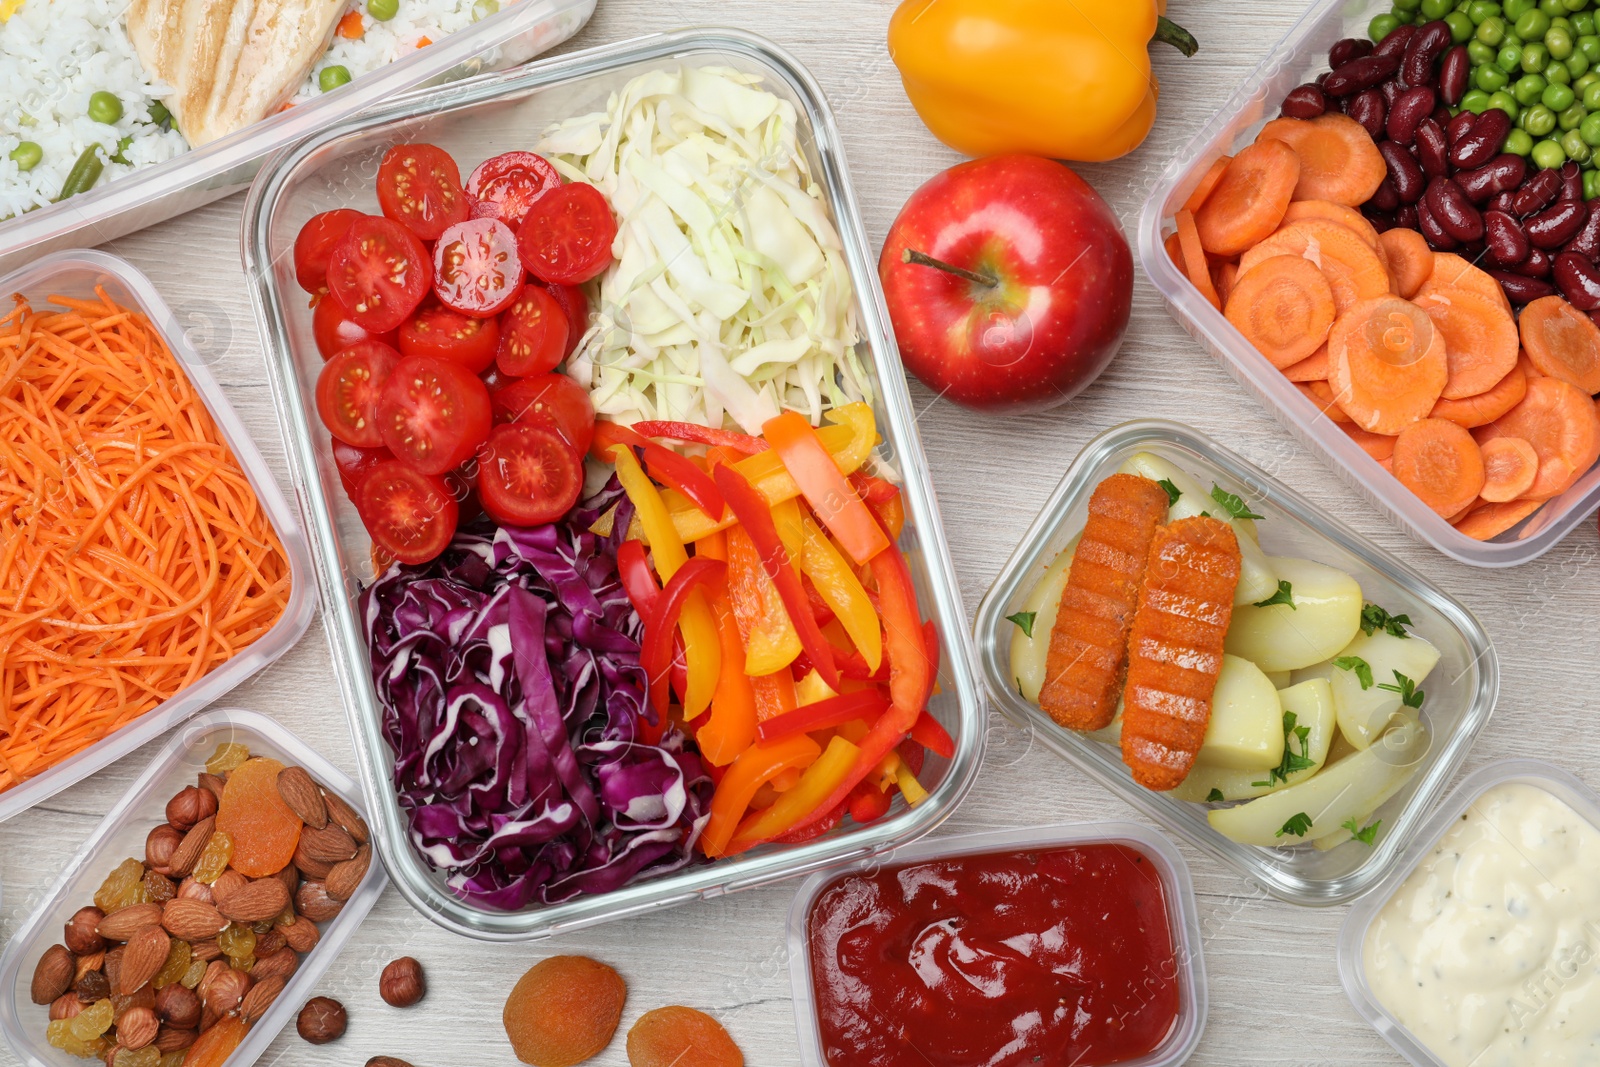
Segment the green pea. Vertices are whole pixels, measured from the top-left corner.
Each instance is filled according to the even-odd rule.
[[[330,92],[350,82],[351,75],[348,69],[341,65],[333,65],[323,69],[319,75],[319,87],[322,92]]]
[[[1474,72],[1474,81],[1477,87],[1489,93],[1493,93],[1503,89],[1509,84],[1509,76],[1495,66],[1486,65],[1476,68]]]
[[[99,159],[100,145],[92,144],[81,153],[63,184],[62,190],[56,199],[59,202],[93,187],[103,173],[104,163]]]
[[[1476,31],[1476,40],[1492,48],[1499,46],[1505,37],[1505,25],[1503,20],[1497,16],[1491,16],[1479,24]]]
[[[1522,48],[1521,69],[1526,73],[1535,74],[1540,73],[1549,65],[1548,54],[1542,43],[1529,43]]]
[[[1569,30],[1558,27],[1552,27],[1544,36],[1544,43],[1551,57],[1557,60],[1564,60],[1573,54],[1575,46],[1574,38]]]
[[[1489,108],[1490,95],[1478,89],[1472,89],[1465,93],[1462,98],[1460,104],[1461,109],[1480,115]]]
[[[1421,7],[1421,0],[1394,0],[1394,6],[1395,8],[1408,13],[1414,13]]]
[[[1515,22],[1521,15],[1537,7],[1537,0],[1503,0],[1503,13],[1508,21]]]
[[[1369,23],[1368,32],[1369,38],[1374,42],[1380,42],[1400,25],[1400,20],[1391,14],[1385,13],[1375,16]],[[396,0],[369,0],[369,14],[374,2],[382,4],[395,4],[394,10],[399,9]]]
[[[1452,38],[1455,43],[1462,43],[1472,38],[1476,28],[1469,17],[1460,11],[1453,11],[1446,15],[1444,20],[1451,30]]]
[[[473,22],[481,21],[498,13],[500,9],[499,0],[476,0],[473,7]]]
[[[1518,118],[1521,109],[1509,92],[1502,90],[1491,94],[1489,100],[1489,107],[1501,109],[1514,121]]]
[[[1534,165],[1542,169],[1555,169],[1561,167],[1566,160],[1566,155],[1559,142],[1547,139],[1538,142],[1532,147],[1531,157]]]
[[[1569,14],[1578,12],[1589,6],[1589,0],[1564,0],[1562,5]]]
[[[1584,92],[1586,92],[1590,85],[1600,82],[1600,75],[1593,71],[1589,71],[1575,79],[1571,86],[1581,99]]]
[[[377,21],[384,22],[391,20],[399,13],[399,0],[367,0],[366,8],[369,15]],[[1398,18],[1394,21],[1398,26]]]
[[[1530,134],[1535,137],[1543,137],[1553,132],[1557,124],[1556,115],[1549,109],[1540,104],[1524,110],[1517,123]]]
[[[1600,34],[1581,35],[1577,41],[1577,49],[1588,59],[1592,65],[1600,64]]]
[[[1565,60],[1564,64],[1570,75],[1574,78],[1580,77],[1590,70],[1591,64],[1587,58],[1580,52],[1576,51]]]
[[[1592,146],[1600,146],[1600,114],[1589,114],[1580,124],[1578,128],[1580,135],[1586,143]]]
[[[1581,11],[1571,16],[1572,31],[1576,37],[1595,34],[1596,24],[1593,11]]]
[[[149,120],[152,124],[160,126],[166,129],[171,129],[173,117],[168,108],[160,101],[153,101],[149,107]]]
[[[1551,29],[1560,28],[1571,32],[1571,21],[1564,15],[1552,17],[1551,24]]]
[[[1512,88],[1513,95],[1519,103],[1525,106],[1532,105],[1539,102],[1548,84],[1544,78],[1537,74],[1527,74],[1518,80]]]
[[[1587,169],[1582,172],[1583,196],[1585,200],[1592,200],[1600,196],[1600,172],[1593,169]]]
[[[1420,7],[1420,13],[1428,21],[1441,19],[1452,10],[1453,4],[1448,0],[1421,0]]]
[[[1585,143],[1576,129],[1564,134],[1560,141],[1560,145],[1568,158],[1576,161],[1581,164],[1588,162],[1592,154],[1590,146]]]
[[[21,141],[9,154],[9,158],[16,164],[20,172],[27,173],[36,167],[43,159],[43,149],[38,143],[29,141]]]
[[[1508,74],[1521,73],[1521,47],[1504,43],[1497,54],[1496,65],[1502,71]]]
[[[1549,84],[1541,95],[1540,99],[1543,104],[1554,111],[1560,112],[1571,106],[1575,99],[1575,95],[1569,86],[1561,84]]]
[[[1494,49],[1475,38],[1467,42],[1467,47],[1469,58],[1473,67],[1480,67],[1493,64],[1496,54]]]
[[[1518,128],[1511,130],[1502,146],[1504,152],[1524,157],[1528,156],[1533,146],[1533,140],[1526,130]]]
[[[1572,80],[1572,75],[1564,64],[1552,61],[1542,72],[1547,81],[1553,84],[1569,85]]]
[[[1540,0],[1538,6],[1540,10],[1550,17],[1561,15],[1566,13],[1566,8],[1561,0]]]
[[[1550,17],[1541,10],[1536,9],[1527,12],[1515,21],[1514,28],[1517,35],[1528,41],[1541,39],[1550,28]]]
[[[123,114],[122,102],[112,93],[105,91],[97,91],[91,95],[87,110],[88,117],[95,122],[111,125],[120,120]]]
[[[1492,0],[1471,0],[1466,12],[1473,22],[1480,25],[1489,18],[1501,15],[1501,6]]]

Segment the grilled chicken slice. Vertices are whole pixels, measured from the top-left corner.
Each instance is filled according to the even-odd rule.
[[[1129,661],[1124,697],[1122,754],[1136,781],[1153,790],[1172,790],[1188,776],[1206,734],[1241,567],[1238,539],[1229,525],[1206,515],[1176,521],[1158,530],[1152,542],[1129,641]]]
[[[264,119],[293,95],[319,57],[325,52],[346,0],[131,0],[127,13],[128,34],[147,73],[174,88],[164,102],[190,146],[198,147]]]
[[[1132,474],[1116,474],[1099,483],[1090,499],[1088,518],[1071,566],[1068,582],[1061,597],[1047,655],[1046,679],[1040,693],[1039,704],[1061,726],[1078,730],[1097,730],[1112,722],[1126,664],[1129,632],[1152,539],[1168,513],[1169,496],[1157,482]]]

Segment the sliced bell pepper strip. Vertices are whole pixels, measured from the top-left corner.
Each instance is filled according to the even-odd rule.
[[[821,837],[838,826],[846,813],[846,805],[841,804],[825,817],[802,828],[774,838],[772,843],[781,844],[799,844]]]
[[[901,792],[910,806],[915,807],[927,798],[928,794],[911,770],[902,762],[896,774],[896,780]]]
[[[856,823],[863,825],[873,822],[887,814],[891,805],[891,800],[887,793],[867,782],[857,783],[846,802],[849,814]]]
[[[690,443],[729,448],[746,455],[750,455],[767,450],[769,444],[760,437],[683,422],[656,420],[647,420],[634,423],[632,428],[636,433],[649,437],[663,438]]]
[[[891,537],[898,539],[904,525],[905,517],[903,494],[899,488],[881,478],[857,470],[849,475],[849,481],[869,507],[882,522]]]
[[[744,819],[726,847],[726,854],[736,854],[826,817],[848,794],[854,783],[844,785],[862,754],[858,747],[840,736],[834,736],[821,756],[807,767],[798,784],[783,793],[773,805]],[[843,791],[838,800],[831,800],[843,784]]]
[[[758,790],[773,777],[790,767],[806,767],[818,759],[823,749],[808,736],[800,735],[770,745],[757,743],[747,749],[727,767],[713,795],[709,819],[698,844],[705,855],[715,858],[722,854]]]
[[[836,426],[848,427],[851,431],[850,444],[842,450],[835,450],[831,444],[826,445],[841,473],[847,475],[857,470],[865,463],[880,440],[871,406],[861,401],[832,409],[825,414],[825,418]],[[825,427],[817,430],[819,436],[826,438],[829,428]]]
[[[764,423],[763,432],[800,488],[812,511],[857,564],[864,564],[888,545],[887,538],[863,501],[834,463],[831,455],[807,420],[796,412],[788,411]]]
[[[660,595],[660,588],[646,555],[643,543],[637,540],[627,540],[619,548],[617,554],[619,577],[635,610],[642,620],[647,618]]]
[[[818,673],[813,669],[798,677],[791,676],[794,682],[795,694],[795,703],[797,707],[813,704],[838,696],[840,692],[831,688],[823,681]]]
[[[772,505],[770,510],[775,528],[789,564],[795,571],[799,571],[804,550],[803,517],[799,498],[792,498]]]
[[[716,531],[695,542],[695,554],[723,560],[727,560],[727,550],[726,533],[722,531]]]
[[[646,621],[640,659],[649,680],[648,695],[658,715],[665,719],[669,701],[667,684],[673,660],[674,642],[680,623],[687,615],[693,596],[706,590],[725,577],[726,563],[697,556],[687,561],[669,581]],[[697,656],[689,648],[690,639],[685,638],[685,658],[693,663]],[[694,669],[690,667],[689,688],[693,688]],[[713,659],[720,666],[720,644]],[[685,718],[694,719],[700,713],[689,714]]]
[[[807,518],[802,523],[804,541],[801,568],[851,639],[870,671],[875,671],[881,663],[882,643],[879,617],[859,578],[818,526]]]
[[[823,629],[825,636],[829,636],[830,643],[839,644],[827,633],[830,623],[837,624],[837,615],[823,598],[810,577],[802,571],[802,582],[814,617]],[[839,626],[839,634],[847,639],[848,634]]]
[[[726,766],[756,740],[757,715],[754,691],[745,672],[744,646],[727,597],[717,597],[713,604],[721,650],[720,674],[711,705],[709,720],[697,731],[696,740],[702,756],[713,766]]]
[[[775,584],[804,650],[823,679],[833,689],[838,690],[839,677],[830,648],[810,611],[796,568],[790,564],[769,504],[736,469],[719,465],[713,475],[728,506],[759,552],[767,575]]]
[[[616,445],[624,445],[643,450],[645,468],[656,481],[676,489],[695,504],[709,518],[717,522],[725,513],[725,506],[710,476],[687,457],[679,454],[622,425],[603,420],[596,423],[592,451],[604,459]]]
[[[757,734],[762,741],[772,741],[795,735],[839,726],[854,719],[873,721],[887,708],[887,700],[880,694],[870,689],[855,693],[845,694],[815,703],[801,706],[795,710],[761,722],[757,728]]]
[[[941,757],[948,759],[953,757],[955,750],[954,741],[945,729],[925,708],[910,730],[910,738],[926,749]]]
[[[797,704],[793,679],[789,672],[781,670],[770,674],[750,677],[750,681],[754,695],[758,723],[795,711]]]
[[[751,676],[772,674],[789,666],[801,653],[800,639],[789,617],[777,588],[765,572],[760,555],[749,535],[742,526],[734,526],[725,531],[728,561],[728,588],[729,600],[744,641],[744,670]]]

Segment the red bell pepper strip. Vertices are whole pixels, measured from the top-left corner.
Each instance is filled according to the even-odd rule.
[[[821,837],[838,826],[846,813],[846,805],[840,804],[828,816],[799,829],[774,838],[773,842],[779,844],[799,844]]]
[[[901,744],[897,750],[903,762],[913,775],[920,774],[924,766],[927,749],[912,739],[909,738]]]
[[[713,473],[716,484],[736,519],[750,537],[762,559],[763,568],[776,587],[805,652],[823,680],[836,692],[839,688],[839,676],[831,649],[814,617],[798,574],[779,536],[770,504],[739,472],[725,465],[719,465]]]
[[[799,734],[835,727],[859,718],[871,721],[883,713],[888,704],[882,695],[871,690],[863,690],[858,692],[845,694],[802,706],[792,711],[761,722],[756,730],[761,741],[772,741]]]
[[[952,758],[955,751],[954,741],[944,728],[925,708],[910,730],[910,738],[929,751],[946,759]]]
[[[647,619],[660,596],[660,587],[648,560],[643,543],[638,540],[626,540],[619,548],[617,554],[619,577],[635,610],[641,619]]]
[[[647,674],[649,697],[658,715],[664,719],[668,711],[669,696],[667,683],[672,664],[674,644],[679,619],[691,593],[700,588],[712,589],[725,575],[726,565],[721,561],[696,556],[691,558],[674,574],[645,622],[641,662]]]
[[[880,790],[869,781],[863,781],[855,786],[847,800],[846,805],[853,820],[858,824],[865,825],[875,821],[887,813],[891,805],[891,799],[887,792]]]
[[[866,505],[835,464],[831,455],[807,420],[794,411],[781,414],[765,423],[763,429],[766,439],[777,452],[816,516],[857,564],[863,564],[887,547],[889,541]]]
[[[596,422],[592,449],[597,456],[608,458],[612,447],[622,444],[642,450],[646,469],[655,480],[682,493],[713,521],[721,521],[725,508],[722,498],[711,478],[688,458],[650,440],[631,428],[607,421]]]
[[[823,598],[810,578],[802,573],[801,580],[814,617],[819,627],[825,626],[836,617],[832,609]]]
[[[883,479],[858,470],[848,476],[851,483],[868,503],[875,505],[883,504],[900,495],[900,489]]]
[[[690,443],[726,447],[745,455],[751,455],[768,449],[768,443],[760,438],[740,433],[677,421],[647,420],[634,423],[632,429],[637,433],[647,437],[658,437]]]

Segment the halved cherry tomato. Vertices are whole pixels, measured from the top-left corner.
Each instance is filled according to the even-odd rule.
[[[473,171],[466,184],[467,193],[475,199],[474,215],[497,218],[515,229],[520,226],[533,203],[546,192],[561,185],[561,178],[552,164],[538,154],[514,150],[486,160]]]
[[[507,525],[532,526],[551,522],[565,514],[577,500],[583,481],[581,457],[551,429],[529,423],[513,423],[495,427],[480,456],[478,489],[484,509],[496,521]]]
[[[395,367],[379,401],[377,419],[381,432],[381,442],[397,457],[425,474],[441,475],[465,461],[487,437],[492,422],[488,390],[481,381],[461,364],[423,356],[407,356]]]
[[[337,438],[332,438],[333,459],[344,491],[354,504],[358,499],[359,489],[367,474],[379,463],[393,458],[386,448],[361,448],[344,443]]]
[[[549,191],[536,201],[518,232],[518,248],[523,263],[540,281],[577,286],[596,277],[612,262],[612,246],[619,228],[604,194],[592,185],[576,182]]]
[[[589,313],[588,300],[584,289],[578,286],[534,282],[547,289],[565,313],[568,321],[567,339],[563,358],[570,356],[576,349],[580,340],[589,327]]]
[[[477,375],[493,364],[501,339],[501,328],[498,318],[483,319],[466,316],[431,299],[424,303],[417,312],[400,327],[397,340],[400,352],[405,356],[419,355],[446,360],[460,364]]]
[[[348,316],[340,301],[328,295],[317,301],[313,316],[313,333],[318,350],[324,360],[361,341],[372,340],[397,348],[397,338],[394,332],[373,333],[363,328]]]
[[[523,287],[525,274],[519,259],[515,232],[503,222],[490,218],[476,218],[455,224],[443,232],[434,250],[434,289],[440,300],[447,306],[464,314],[482,318],[498,314],[513,302]]]
[[[329,258],[333,248],[354,222],[363,217],[363,213],[352,209],[335,209],[312,217],[302,228],[296,238],[293,250],[295,273],[298,284],[309,293],[317,293],[325,288]]]
[[[569,327],[567,316],[554,296],[541,285],[531,284],[524,288],[502,318],[503,330],[495,360],[500,372],[513,378],[553,371],[565,356]]]
[[[424,474],[397,460],[385,460],[373,466],[360,486],[357,509],[369,534],[377,545],[403,563],[420,564],[435,558],[449,545],[457,526],[458,506],[442,479]]]
[[[477,490],[480,466],[479,455],[475,454],[459,466],[441,477],[458,506],[458,526],[472,522],[484,514]]]
[[[381,162],[377,178],[377,194],[380,207],[385,216],[406,226],[422,240],[436,241],[445,229],[470,217],[470,204],[461,184],[459,169],[453,158],[441,148],[426,144],[402,144],[391,147]]]
[[[336,439],[360,448],[376,448],[384,443],[378,420],[380,399],[394,370],[401,362],[400,354],[388,346],[375,341],[364,341],[343,350],[325,363],[319,375],[316,387],[316,402],[319,414],[325,426]]]
[[[353,223],[331,254],[327,274],[328,290],[355,323],[373,334],[392,332],[415,310],[431,287],[432,261],[421,241],[407,228],[386,218],[365,217]]]
[[[552,429],[580,455],[587,454],[595,432],[595,412],[586,390],[564,375],[551,373],[513,381],[492,394],[495,422],[543,425]]]

